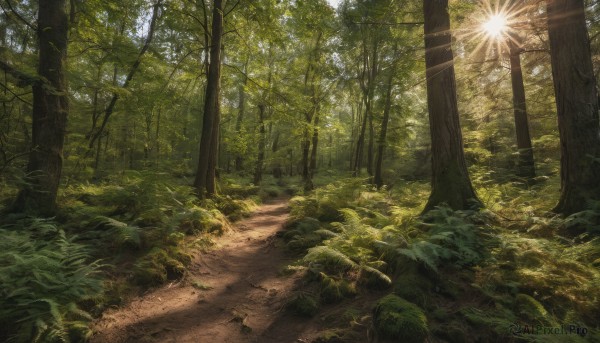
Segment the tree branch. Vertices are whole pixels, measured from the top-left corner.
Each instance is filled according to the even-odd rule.
[[[225,18],[226,17],[239,5],[240,1],[241,0],[238,0],[234,6],[228,11],[227,10],[227,14],[226,12],[223,17]]]
[[[149,48],[153,38],[160,7],[162,4],[162,0],[158,0],[153,7],[153,12],[147,37],[144,44],[130,70],[121,88],[126,88],[131,80],[132,80],[141,62],[143,56]],[[119,97],[118,93],[113,93],[111,100],[104,112],[105,112],[100,128],[96,132],[91,134],[88,146],[90,150],[93,148],[96,141],[102,134],[107,124],[109,119],[113,112],[117,101]]]
[[[34,26],[34,25],[30,23],[25,19],[16,11],[12,5],[9,0],[5,0],[5,1],[8,6],[10,10],[15,16],[18,19],[31,29],[35,31],[38,29]],[[4,9],[4,8],[1,9],[6,12]]]

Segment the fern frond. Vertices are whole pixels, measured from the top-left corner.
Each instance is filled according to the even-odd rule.
[[[331,270],[336,271],[346,271],[350,269],[354,268],[358,265],[347,256],[340,252],[330,247],[326,246],[318,246],[309,249],[308,252],[304,258],[304,261],[308,263],[316,263],[321,265]]]

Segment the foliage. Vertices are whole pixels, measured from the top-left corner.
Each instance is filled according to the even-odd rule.
[[[373,323],[377,337],[381,339],[388,339],[405,342],[412,342],[419,343],[424,342],[428,335],[428,331],[427,318],[424,312],[417,306],[395,295],[388,295],[378,301],[373,312]]]
[[[476,225],[469,221],[468,215],[473,215],[473,213],[453,211],[449,208],[443,207],[439,207],[427,213],[423,218],[427,230],[425,239],[412,243],[409,248],[402,248],[398,249],[398,253],[422,263],[436,272],[439,265],[444,262],[449,262],[461,267],[476,265],[481,259],[484,251],[481,236]]]
[[[90,261],[89,249],[82,245],[74,242],[76,237],[69,237],[53,222],[38,219],[22,220],[13,226],[6,225],[0,228],[0,235],[4,238],[0,242],[0,324],[1,329],[0,336],[10,342],[65,342],[86,340],[92,334],[87,325],[92,319],[90,314],[81,308],[81,302],[92,301],[99,298],[103,291],[103,284],[99,272],[101,265],[97,262]]]

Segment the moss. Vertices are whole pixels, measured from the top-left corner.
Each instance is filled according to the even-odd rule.
[[[314,340],[313,339],[312,343],[343,343],[344,341],[342,337],[339,333],[333,330],[327,330],[323,332],[320,332],[318,337]]]
[[[171,257],[165,250],[158,248],[154,248],[134,265],[134,276],[136,283],[142,285],[153,286],[161,284],[168,280],[173,280],[182,277],[185,271],[184,265],[179,261]]]
[[[428,302],[428,293],[430,293],[433,287],[431,282],[426,278],[422,277],[418,274],[412,273],[404,274],[397,278],[394,284],[394,293],[399,296],[406,299],[411,299],[411,301],[420,306],[425,307]]]
[[[288,303],[288,308],[295,314],[299,316],[307,317],[311,317],[315,315],[318,311],[319,306],[317,300],[313,297],[309,295],[304,294],[300,294]]]
[[[391,294],[379,300],[374,310],[373,320],[376,336],[381,339],[389,339],[409,343],[419,343],[424,342],[428,335],[427,319],[423,311],[417,306],[395,295]]]

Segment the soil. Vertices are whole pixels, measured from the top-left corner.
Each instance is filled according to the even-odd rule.
[[[147,342],[208,343],[219,342],[258,342],[262,343],[311,342],[320,328],[316,321],[295,317],[284,307],[301,282],[301,275],[281,276],[281,269],[294,260],[287,255],[277,235],[288,216],[287,199],[277,199],[263,205],[250,217],[237,223],[234,230],[216,239],[217,247],[208,252],[199,252],[184,280],[152,291],[132,301],[122,308],[108,310],[94,325],[92,343]]]

